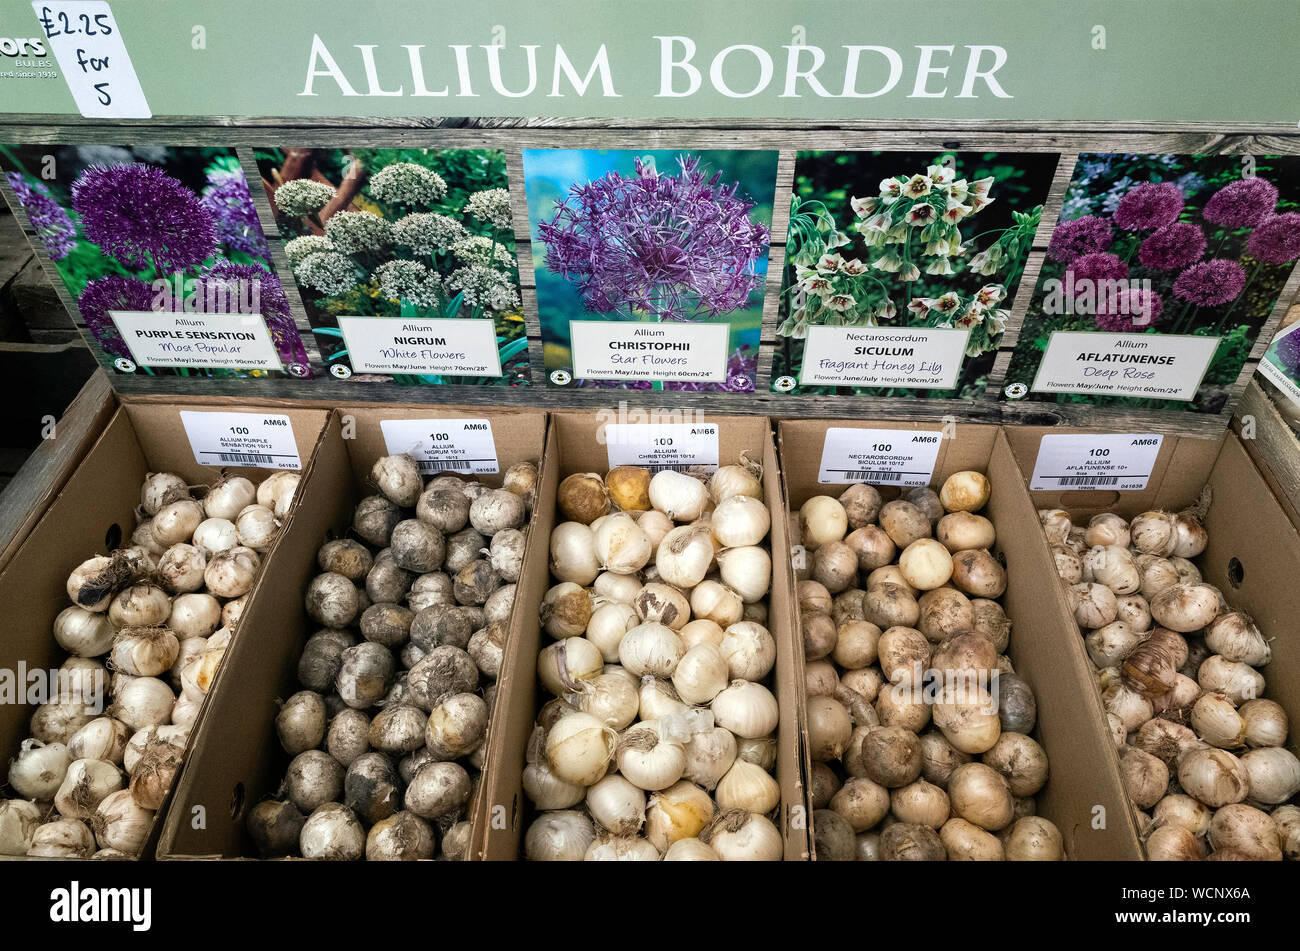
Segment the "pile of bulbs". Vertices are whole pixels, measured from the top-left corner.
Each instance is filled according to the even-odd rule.
[[[1035,795],[1049,778],[1047,753],[1030,735],[1036,723],[1036,700],[1006,655],[1012,625],[998,602],[1008,583],[1003,565],[990,552],[996,537],[992,522],[978,513],[989,500],[991,486],[981,473],[966,470],[948,477],[938,494],[924,486],[886,503],[876,487],[854,483],[837,498],[823,495],[810,498],[798,512],[802,541],[812,561],[797,590],[806,675],[806,722],[813,769],[810,785],[817,860],[1059,860],[1064,856],[1060,833],[1050,821],[1035,815]]]
[[[559,486],[557,502],[564,518],[550,537],[551,574],[556,583],[545,595],[539,619],[551,642],[537,657],[539,681],[552,698],[542,707],[528,745],[524,792],[541,812],[526,830],[525,853],[529,860],[780,860],[783,840],[775,822],[782,791],[771,773],[777,761],[778,701],[768,685],[776,658],[776,643],[766,624],[772,560],[765,544],[771,523],[757,466],[728,464],[707,478],[678,470],[619,466],[603,477],[593,473],[570,474]]]
[[[0,854],[111,859],[138,855],[180,765],[190,733],[259,572],[262,554],[271,547],[291,506],[300,476],[280,471],[256,485],[243,476],[223,477],[198,500],[182,477],[168,472],[146,476],[130,546],[82,562],[67,579],[67,592],[72,604],[55,617],[53,638],[70,655],[58,671],[51,700],[38,707],[31,720],[31,735],[8,770],[8,786],[19,798],[0,801]]]
[[[326,541],[317,553],[320,573],[308,584],[305,612],[321,628],[308,639],[298,664],[299,691],[286,700],[274,724],[283,750],[292,757],[277,797],[257,804],[249,813],[246,827],[264,857],[295,855],[336,861],[464,858],[470,840],[468,812],[485,760],[488,728],[537,479],[537,468],[528,462],[509,468],[500,489],[450,475],[437,475],[425,483],[418,463],[407,455],[391,455],[376,460],[370,478],[378,492],[361,500],[355,509],[351,537]]]
[[[1271,661],[1271,645],[1249,616],[1233,610],[1216,587],[1205,582],[1191,560],[1204,551],[1208,538],[1197,512],[1146,511],[1130,521],[1110,512],[1092,517],[1086,529],[1075,527],[1066,511],[1048,508],[1038,512],[1069,600],[1097,674],[1108,722],[1120,753],[1120,772],[1128,794],[1137,809],[1150,860],[1201,860],[1259,860],[1300,859],[1300,808],[1288,802],[1300,792],[1300,760],[1283,746],[1288,736],[1288,715],[1278,703],[1262,698],[1266,682],[1258,669]]]

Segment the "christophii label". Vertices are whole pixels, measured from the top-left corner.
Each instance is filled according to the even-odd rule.
[[[1161,434],[1049,434],[1042,437],[1030,487],[1034,490],[1090,489],[1139,490],[1147,486],[1163,441]]]
[[[1218,345],[1220,337],[1152,334],[1073,332],[1052,332],[1032,388],[1033,392],[1074,393],[1188,401],[1193,399]]]
[[[337,319],[348,349],[348,357],[354,370],[363,373],[400,373],[498,377],[502,375],[493,321],[486,319],[436,319],[424,320],[346,316]]]
[[[969,329],[809,327],[799,381],[803,385],[875,386],[917,389],[953,389],[960,376]]]
[[[303,468],[290,420],[287,415],[214,412],[181,411],[180,416],[196,459],[203,466],[244,466],[291,470]]]
[[[943,435],[936,431],[918,431],[846,428],[830,428],[826,432],[818,479],[821,484],[842,484],[862,482],[907,487],[925,486],[930,483]]]
[[[574,377],[581,379],[641,379],[671,381],[719,382],[726,380],[727,350],[730,326],[726,324],[652,323],[624,323],[609,321],[575,321],[570,322]]]
[[[654,471],[671,468],[678,469],[697,467],[716,469],[719,463],[719,427],[711,423],[685,424],[654,424],[646,425],[609,423],[604,428],[603,435],[607,449],[609,466],[630,465],[646,467]]]

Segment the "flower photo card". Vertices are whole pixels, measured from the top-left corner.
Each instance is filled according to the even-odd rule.
[[[312,376],[309,358],[272,261],[244,175],[233,149],[207,148],[32,145],[0,147],[0,161],[8,185],[77,306],[86,336],[119,373],[216,377]]]
[[[319,348],[331,375],[339,379],[404,384],[526,385],[530,383],[527,334],[521,305],[512,216],[504,152],[493,149],[356,148],[344,149],[278,147],[254,149],[263,184]]]
[[[1260,373],[1274,385],[1291,402],[1294,411],[1300,411],[1300,319],[1277,331],[1260,364]]]
[[[1059,160],[1057,153],[799,151],[796,160],[771,386],[773,392],[803,395],[979,399],[984,391]]]
[[[1259,155],[1081,154],[1078,161],[1004,380],[1001,399],[1085,404],[1217,414],[1225,408],[1241,372],[1300,255],[1300,157]]]
[[[752,392],[755,387],[778,155],[776,151],[723,150],[595,150],[524,149],[523,158],[538,304],[548,382],[555,386],[692,391]]]

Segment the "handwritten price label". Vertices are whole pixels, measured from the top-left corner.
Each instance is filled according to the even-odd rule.
[[[57,60],[80,113],[86,118],[152,118],[151,112],[109,5],[105,0],[35,0],[32,5],[47,42]]]

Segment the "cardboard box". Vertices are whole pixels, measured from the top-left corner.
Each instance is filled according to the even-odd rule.
[[[0,649],[0,667],[13,671],[22,662],[29,669],[54,669],[67,658],[50,633],[55,616],[70,604],[66,591],[67,575],[84,560],[128,543],[135,524],[134,512],[146,473],[171,470],[195,485],[215,482],[220,469],[198,465],[179,417],[179,409],[202,411],[230,411],[231,406],[197,403],[180,406],[127,402],[117,405],[101,435],[66,478],[62,488],[15,550],[0,576],[0,615],[8,619]],[[328,416],[324,411],[277,407],[275,411],[289,416],[300,456],[305,463],[311,456]],[[7,761],[28,735],[33,706],[0,703],[0,747]],[[185,759],[191,761],[197,748],[193,738],[224,678],[220,673],[202,708]],[[151,857],[167,806],[164,802],[142,855]],[[272,473],[268,469],[229,469],[259,482]],[[279,540],[262,560],[268,567],[279,547]],[[252,595],[264,586],[267,573],[265,567]],[[239,403],[239,409],[257,412],[259,407]]]
[[[524,832],[537,813],[520,786],[526,746],[543,694],[539,689],[536,672],[537,653],[551,640],[541,630],[536,609],[551,583],[548,565],[550,532],[558,520],[555,498],[560,479],[577,472],[605,473],[610,468],[600,413],[561,412],[552,414],[535,517],[516,600],[517,609],[499,686],[497,714],[501,719],[491,737],[486,785],[489,791],[487,821],[475,846],[476,857],[492,860],[510,860],[520,857]],[[785,860],[802,860],[808,857],[807,817],[808,811],[800,737],[802,672],[796,647],[793,590],[784,520],[778,516],[785,508],[769,421],[765,417],[715,416],[688,420],[719,424],[719,462],[731,465],[744,452],[763,463],[765,500],[773,514],[769,541],[773,565],[768,625],[777,643],[777,659],[772,677],[780,711],[776,776],[782,791],[780,826],[785,840]]]
[[[942,441],[930,484],[937,490],[953,472],[970,469],[985,473],[992,484],[992,496],[982,513],[993,522],[998,536],[993,552],[1008,568],[1008,587],[1000,601],[1013,626],[1007,652],[1017,672],[1035,692],[1039,718],[1032,734],[1050,758],[1050,780],[1037,796],[1037,813],[1051,820],[1061,832],[1068,858],[1082,860],[1141,858],[1136,827],[1118,774],[1117,763],[1078,631],[1062,597],[1049,596],[1057,590],[1055,568],[1006,433],[997,427],[961,422]],[[783,420],[779,425],[779,447],[790,510],[793,514],[810,497],[821,494],[838,495],[847,484],[818,484],[819,467],[828,428],[864,428],[945,432],[940,424],[841,420]]]
[[[1281,704],[1293,718],[1300,716],[1300,657],[1296,621],[1300,613],[1300,536],[1239,438],[1231,432],[1218,441],[1166,437],[1148,488],[1130,492],[1029,492],[1035,507],[1059,507],[1069,512],[1075,524],[1085,525],[1093,515],[1112,510],[1127,519],[1151,509],[1178,511],[1196,503],[1203,487],[1208,485],[1213,497],[1204,522],[1208,535],[1207,549],[1194,560],[1205,581],[1219,588],[1233,608],[1250,614],[1273,648],[1271,664],[1261,669],[1266,685],[1264,696]],[[1031,427],[1005,430],[1026,480],[1032,473],[1043,434],[1081,431],[1072,429]],[[1300,756],[1300,739],[1292,729],[1286,747]],[[1082,635],[1074,625],[1074,641],[1082,648]],[[1089,673],[1094,669],[1083,651]],[[1119,762],[1112,745],[1111,755]]]
[[[330,416],[321,443],[300,487],[296,514],[281,539],[275,558],[264,573],[263,589],[248,607],[240,624],[241,635],[225,658],[222,677],[239,688],[214,694],[191,741],[196,753],[174,789],[175,804],[165,824],[157,851],[159,859],[252,858],[257,854],[243,824],[248,808],[276,793],[291,758],[282,750],[273,725],[281,702],[299,690],[297,663],[306,639],[319,628],[304,612],[303,597],[310,580],[320,573],[315,556],[325,540],[347,535],[357,501],[374,491],[366,485],[374,460],[387,453],[380,423],[385,419],[486,418],[491,424],[500,473],[476,477],[498,487],[505,470],[515,463],[541,460],[546,415],[542,412],[493,410],[474,407],[371,405],[339,408]],[[192,818],[200,808],[206,817],[202,828],[196,828]],[[481,808],[480,796],[466,816],[475,821]],[[489,735],[497,729],[495,715]]]

